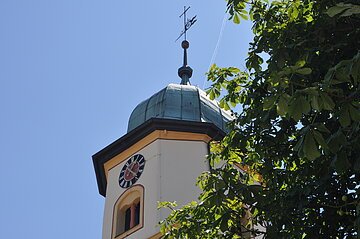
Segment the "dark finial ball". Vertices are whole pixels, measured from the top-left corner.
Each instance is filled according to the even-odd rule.
[[[185,40],[181,42],[183,43],[181,45],[183,49],[188,49],[189,47],[189,42]]]

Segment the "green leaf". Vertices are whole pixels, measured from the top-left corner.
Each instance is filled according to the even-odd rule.
[[[297,20],[297,18],[299,14],[299,10],[298,12],[297,6],[292,6],[291,8],[290,6],[288,13],[289,19],[290,21],[294,21],[296,18]]]
[[[238,103],[238,101],[234,101],[232,100],[229,102],[232,107],[236,107]]]
[[[295,121],[299,121],[301,119],[302,113],[300,109],[299,111],[298,102],[299,102],[298,98],[295,97],[290,103],[289,108],[289,114]]]
[[[331,98],[332,97],[329,97],[327,93],[323,92],[322,91],[320,95],[322,106],[323,104],[323,108],[327,110],[333,110],[335,106],[335,104]]]
[[[295,72],[302,75],[308,75],[312,73],[312,69],[310,68],[300,68],[302,69],[297,69]]]
[[[313,136],[310,130],[306,135],[305,138],[303,148],[304,154],[308,159],[313,160],[317,158],[321,155],[316,144]]]
[[[304,60],[301,60],[297,61],[295,65],[299,67],[303,67],[306,63],[306,61]]]
[[[346,127],[350,125],[351,124],[351,120],[348,108],[346,105],[342,107],[340,111],[339,117],[339,121],[342,127]]]
[[[295,96],[291,102],[289,108],[289,113],[292,118],[296,121],[298,121],[301,119],[302,115],[303,114],[307,114],[311,109],[309,102],[308,102],[304,96],[300,95],[301,96]]]
[[[320,123],[318,124],[316,124],[315,127],[318,131],[329,134],[331,133],[324,124]]]
[[[348,4],[340,3],[335,6],[329,8],[326,12],[327,15],[331,17],[335,17],[334,16],[339,14],[349,9],[350,7],[351,9],[352,4]]]
[[[225,101],[224,106],[224,110],[230,110],[230,107],[227,101],[226,103]]]
[[[274,95],[270,96],[264,99],[263,108],[263,110],[267,110],[271,109],[274,105],[276,100],[277,100],[278,96],[277,95]]]
[[[238,68],[234,67],[229,67],[228,70],[232,73],[236,74],[240,72],[240,70]]]
[[[330,84],[332,79],[333,79],[334,73],[335,75],[335,70],[334,68],[330,68],[327,72],[324,78],[325,83]]]
[[[352,59],[353,63],[351,69],[351,73],[350,73],[352,77],[353,78],[355,83],[359,82],[360,80],[360,52],[359,50],[356,56]]]
[[[309,103],[304,96],[300,96],[298,99],[298,104],[299,110],[302,112],[300,113],[307,114],[311,109],[310,105]]]
[[[226,98],[222,98],[219,103],[219,106],[224,109],[226,110],[230,110],[230,108],[228,102],[224,99]]]
[[[313,134],[316,141],[322,148],[328,150],[329,148],[324,138],[323,139],[323,135],[318,131],[313,131]]]
[[[239,13],[241,14],[239,14],[242,19],[247,20],[248,20],[248,16],[245,14]]]
[[[310,15],[306,15],[305,18],[307,21],[307,22],[311,22],[315,19]]]
[[[213,89],[212,88],[209,92],[209,97],[212,101],[213,100],[215,99],[215,94]]]
[[[298,139],[298,141],[294,147],[295,152],[296,151],[299,151],[302,146],[304,139],[304,137],[301,137],[299,141]]]
[[[216,70],[217,66],[216,64],[212,64],[209,71],[213,71]]]
[[[335,154],[336,153],[338,152],[341,147],[341,146],[345,145],[347,141],[345,135],[339,129],[339,131],[332,135],[328,141],[328,145],[331,152]]]
[[[224,214],[221,219],[220,228],[220,230],[224,232],[228,230],[228,224],[229,216],[228,214]]]
[[[340,17],[344,17],[349,16],[356,14],[360,14],[360,7],[359,5],[347,4],[345,4],[350,6],[350,8],[346,9],[341,15],[340,13]]]
[[[238,13],[235,13],[233,17],[233,21],[235,24],[239,24],[240,23],[240,19]]]
[[[322,110],[320,109],[319,100],[319,96],[315,95],[312,95],[311,98],[311,104],[312,108],[318,111]]]
[[[350,167],[351,165],[348,159],[346,152],[343,150],[336,155],[335,156],[331,164],[339,174],[345,173]]]
[[[348,108],[350,115],[350,116],[352,120],[357,122],[360,121],[360,110],[355,108],[355,107],[350,104],[349,104]]]
[[[288,96],[287,98],[284,94],[280,96],[277,106],[277,113],[282,116],[285,116],[288,111]]]
[[[345,82],[349,82],[350,80],[350,73],[348,67],[349,69],[349,65],[346,67],[342,67],[336,70],[335,73],[336,81],[334,82],[332,82],[332,84],[336,84]]]

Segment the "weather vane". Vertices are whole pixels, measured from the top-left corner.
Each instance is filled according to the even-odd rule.
[[[193,24],[197,21],[196,16],[196,15],[190,19],[187,19],[186,16],[186,12],[190,9],[190,5],[189,7],[184,6],[184,12],[179,16],[180,18],[183,17],[184,19],[184,28],[177,39],[174,41],[176,41],[181,37],[184,35],[184,40],[186,40],[186,36],[187,30],[189,30]]]

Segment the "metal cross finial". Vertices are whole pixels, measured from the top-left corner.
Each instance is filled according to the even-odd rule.
[[[190,9],[190,5],[189,7],[184,6],[184,11],[179,17],[181,18],[183,15],[184,19],[184,28],[177,39],[174,41],[177,41],[180,37],[184,35],[184,40],[186,40],[186,36],[187,30],[189,30],[192,25],[197,21],[196,16],[196,15],[190,19],[187,19],[186,16],[186,12]]]

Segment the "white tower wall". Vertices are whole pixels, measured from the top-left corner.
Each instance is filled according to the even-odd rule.
[[[204,171],[210,169],[206,160],[208,152],[208,146],[207,142],[201,141],[185,140],[157,139],[134,153],[143,155],[146,161],[144,170],[141,176],[134,185],[142,185],[144,188],[144,196],[143,227],[125,238],[132,239],[145,239],[150,238],[159,232],[158,222],[164,219],[168,215],[168,211],[156,209],[159,201],[176,201],[179,205],[183,205],[191,201],[196,200],[201,190],[195,185],[197,177]],[[116,160],[120,162],[108,171],[105,207],[103,226],[103,239],[110,239],[114,238],[113,233],[114,208],[115,204],[119,198],[127,189],[121,188],[118,183],[119,173],[129,157],[123,158],[116,156]]]

